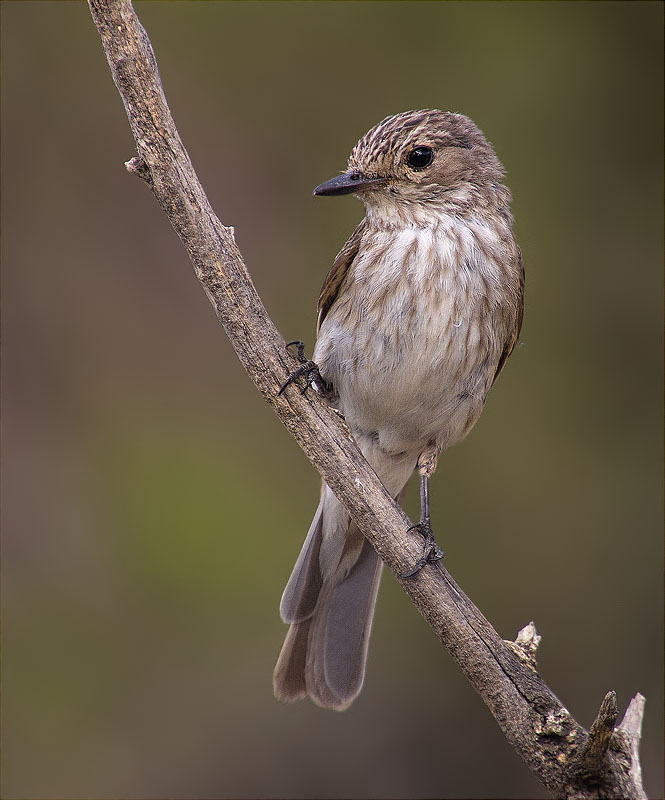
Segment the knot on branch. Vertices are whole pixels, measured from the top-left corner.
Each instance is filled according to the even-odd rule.
[[[143,159],[139,157],[134,157],[125,163],[125,166],[128,172],[136,175],[147,183],[151,188],[153,184],[153,179],[149,167]]]
[[[570,712],[565,707],[559,707],[558,709],[550,711],[545,715],[542,722],[536,723],[534,730],[537,736],[542,737],[548,737],[553,736],[560,737],[567,734],[569,726],[568,724],[571,718]]]
[[[537,649],[542,637],[538,633],[532,620],[524,627],[519,632],[514,642],[505,640],[506,645],[515,653],[521,662],[527,666],[533,671],[537,672],[536,653]]]

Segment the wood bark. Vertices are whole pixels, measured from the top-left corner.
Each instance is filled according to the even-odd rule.
[[[297,365],[262,304],[235,241],[233,229],[223,226],[212,210],[180,138],[167,105],[152,46],[129,0],[88,0],[115,83],[123,101],[139,154],[125,166],[147,182],[185,247],[199,279],[240,360],[255,385],[356,522],[491,711],[504,734],[529,767],[555,796],[571,798],[643,798],[638,751],[644,698],[636,694],[620,726],[616,727],[616,699],[612,691],[604,698],[598,717],[589,732],[580,726],[535,671],[535,651],[539,638],[531,622],[512,643],[503,640],[441,565],[428,566],[409,579],[399,579],[422,555],[422,539],[409,529],[411,522],[395,503],[362,456],[342,418],[311,391],[304,395],[296,384],[278,396],[279,389]]]

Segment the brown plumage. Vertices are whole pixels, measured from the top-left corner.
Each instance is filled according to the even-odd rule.
[[[319,298],[318,338],[313,356],[361,450],[389,491],[397,498],[414,470],[419,469],[423,504],[421,528],[429,545],[422,564],[437,559],[429,525],[428,483],[440,453],[466,435],[480,415],[488,392],[516,344],[522,320],[524,274],[520,250],[513,237],[509,190],[502,184],[504,171],[489,142],[469,118],[432,109],[389,116],[363,136],[351,153],[346,173],[319,186],[316,195],[356,193],[365,204],[365,216],[335,259]],[[274,672],[275,695],[284,701],[308,696],[320,706],[341,710],[348,707],[361,689],[375,602],[382,564],[325,483],[320,503],[280,605],[281,616],[291,625]]]

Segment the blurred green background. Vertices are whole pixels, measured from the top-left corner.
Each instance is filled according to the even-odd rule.
[[[278,601],[316,505],[319,478],[244,375],[175,236],[147,188],[122,166],[135,153],[127,123],[85,3],[2,3],[3,525],[3,796],[10,798],[535,798],[547,795],[506,743],[486,709],[389,575],[383,582],[364,691],[352,708],[340,716],[303,703],[285,707],[272,699],[271,673],[285,630],[278,616]],[[363,211],[355,199],[312,199],[311,188],[340,171],[360,134],[386,115],[411,108],[436,107],[468,113],[485,131],[506,166],[527,270],[527,309],[521,341],[471,436],[443,458],[433,483],[433,517],[449,570],[506,639],[533,618],[542,635],[540,673],[580,722],[588,727],[606,690],[616,689],[622,711],[636,690],[648,697],[642,751],[646,786],[652,798],[662,797],[663,657],[661,497],[662,3],[152,2],[136,4],[154,45],[173,114],[220,219],[231,226],[267,308],[285,337],[313,344],[317,293],[330,263]],[[414,486],[406,510],[417,513]]]

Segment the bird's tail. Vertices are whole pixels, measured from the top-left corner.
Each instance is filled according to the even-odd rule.
[[[282,618],[290,627],[275,668],[273,679],[275,695],[279,700],[292,701],[308,696],[321,707],[344,710],[359,693],[363,683],[369,638],[382,568],[381,561],[328,487],[324,485],[321,500],[308,534],[281,601],[280,610]]]
[[[281,700],[292,701],[308,696],[321,707],[339,710],[347,708],[362,689],[370,633],[382,569],[382,562],[330,489],[324,483],[320,502],[298,559],[283,595],[280,607],[281,618],[290,626],[274,671],[273,684],[276,697]],[[373,437],[355,436],[361,450],[391,494],[399,498],[416,464],[417,453],[390,455],[381,449]]]

